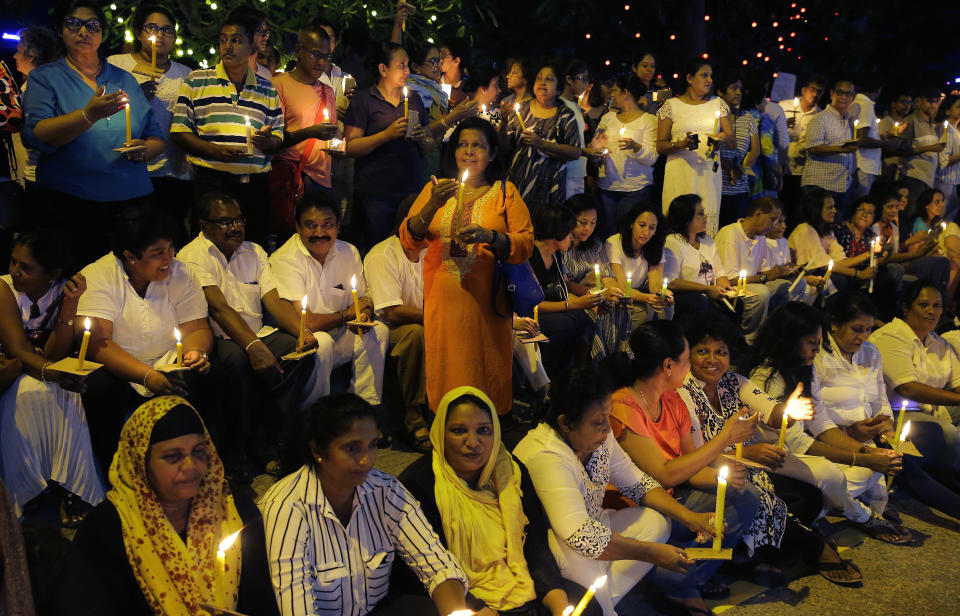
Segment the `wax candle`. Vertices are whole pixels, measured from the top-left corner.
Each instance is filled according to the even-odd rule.
[[[779,435],[778,446],[780,449],[784,449],[786,432],[788,426],[789,410],[785,407],[782,414],[782,418],[781,425]]]
[[[246,145],[247,150],[247,154],[253,154],[252,133],[252,128],[249,116],[245,116]]]
[[[85,330],[83,335],[80,349],[78,357],[78,370],[83,370],[84,367],[85,357],[89,343],[91,322],[88,316],[84,321],[84,326]]]
[[[737,294],[741,296],[746,293],[746,274],[747,274],[745,270],[740,270],[739,274],[737,286]]]
[[[574,610],[574,606],[570,605],[569,605],[562,611],[562,616],[570,616]]]
[[[905,418],[907,402],[906,400],[902,400],[900,412],[898,416],[896,425],[894,441],[897,443],[900,441]]]
[[[524,124],[523,119],[520,113],[520,104],[516,102],[514,109],[516,114],[522,131],[527,131]]]
[[[462,210],[462,206],[465,189],[467,180],[469,176],[469,170],[464,170],[461,180],[460,186],[458,191],[456,211],[456,217],[459,218],[460,213]]]
[[[715,118],[716,116],[713,134],[719,134],[720,130],[720,123],[721,111],[717,110],[715,113]]]
[[[625,295],[629,300],[632,296],[632,273],[628,273],[626,279],[626,291]]]
[[[895,135],[899,135],[900,133],[899,128],[900,124],[898,121],[894,123],[894,133]]]
[[[571,616],[581,616],[586,607],[595,594],[597,590],[605,584],[607,580],[607,576],[603,575],[592,583],[576,607],[571,614]]]
[[[600,275],[600,271],[599,264],[595,264],[594,268],[595,278],[595,287],[598,291],[602,291],[602,281]]]
[[[229,600],[226,593],[226,552],[233,546],[241,531],[238,531],[230,535],[220,542],[217,552],[217,559],[218,565],[216,573],[217,581],[217,595],[218,605],[226,606]]]
[[[174,328],[174,334],[176,341],[176,367],[183,367],[183,348],[181,338],[181,334],[178,328]]]
[[[361,313],[357,290],[356,287],[356,276],[354,275],[351,279],[351,291],[355,310],[356,318],[358,322],[360,321]]]
[[[943,123],[943,133],[941,139],[941,143],[946,143],[947,141],[947,135],[948,131],[949,123],[946,119]]]
[[[459,610],[452,612],[447,616],[472,616],[476,613],[474,611],[467,609]]]
[[[487,105],[485,104],[481,104],[481,114],[482,116],[486,116],[487,114]]]
[[[908,421],[904,424],[901,438],[898,440],[897,445],[896,452],[898,455],[903,453],[903,443],[906,441],[910,431],[911,423],[912,422]]]
[[[330,119],[328,109],[324,108],[322,114],[323,118],[323,122],[324,124],[328,124]]]
[[[827,284],[832,273],[832,270],[834,266],[834,260],[830,259],[828,264],[828,268],[825,276],[823,281],[824,289],[826,289]]]
[[[531,373],[536,373],[538,368],[537,343],[522,344],[525,347],[528,363]]]
[[[408,99],[408,90],[406,86],[405,85],[403,89],[404,103],[404,117],[408,117],[408,110],[409,112],[408,104],[409,106]]]
[[[152,45],[152,68],[155,72],[157,69],[157,54],[156,35],[150,35],[149,39]]]
[[[307,295],[304,295],[301,301],[301,310],[299,327],[297,349],[300,350],[304,348],[306,326],[307,304]]]
[[[125,143],[129,143],[132,139],[132,131],[129,98],[125,98],[125,117],[126,139]]]
[[[723,529],[724,521],[725,497],[727,482],[728,470],[728,466],[723,466],[719,471],[717,477],[717,492],[715,514],[714,518],[715,522],[715,536],[713,540],[713,550],[719,552],[722,548]]]
[[[735,457],[738,459],[742,459],[742,452],[743,444],[741,443],[736,443],[735,448]]]
[[[800,100],[798,96],[793,99],[793,110],[796,114],[799,110],[799,104]]]

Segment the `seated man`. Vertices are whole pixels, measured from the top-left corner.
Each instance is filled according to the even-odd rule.
[[[398,236],[394,234],[373,247],[364,259],[364,267],[374,310],[389,327],[391,354],[396,360],[397,370],[405,407],[404,425],[411,444],[416,450],[425,453],[431,450],[429,431],[422,415],[422,407],[426,404],[425,351],[423,321],[423,257],[426,250],[414,252],[405,250]],[[403,221],[409,208],[401,207],[402,216],[397,219]]]
[[[324,377],[328,376],[331,368],[353,362],[350,390],[371,404],[377,405],[381,402],[384,359],[389,339],[389,330],[385,324],[376,321],[371,328],[346,325],[357,318],[350,284],[355,281],[361,322],[372,322],[373,310],[371,301],[367,298],[361,260],[358,250],[352,245],[337,239],[340,228],[340,211],[326,196],[306,195],[298,202],[295,212],[297,231],[270,259],[280,296],[299,309],[301,298],[306,298],[306,327],[316,337],[321,364],[325,358],[332,357],[332,363],[320,366]]]
[[[236,200],[225,193],[207,193],[197,202],[194,214],[202,232],[179,252],[178,259],[189,265],[203,288],[213,323],[215,342],[213,374],[219,383],[221,414],[219,418],[220,450],[229,474],[239,480],[247,475],[246,456],[258,451],[266,454],[261,463],[275,458],[271,445],[275,440],[275,431],[283,422],[272,420],[269,410],[254,417],[256,410],[269,406],[290,418],[293,411],[308,407],[326,388],[325,381],[329,375],[320,375],[314,355],[280,365],[277,359],[296,349],[299,331],[299,316],[290,304],[280,299],[266,253],[259,245],[244,240],[246,221]],[[264,307],[280,328],[263,325]],[[262,431],[273,425],[274,438]],[[316,341],[310,336],[305,346],[313,347]]]

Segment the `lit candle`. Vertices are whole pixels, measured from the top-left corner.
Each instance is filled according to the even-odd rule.
[[[481,114],[482,116],[486,116],[487,114],[487,108],[486,104],[481,104]]]
[[[724,465],[719,471],[717,477],[717,492],[715,514],[715,536],[713,540],[713,550],[719,552],[722,548],[723,529],[724,521],[725,497],[727,483],[728,467]]]
[[[746,290],[746,274],[747,274],[745,270],[740,270],[739,274],[737,286],[737,294],[741,296],[745,294]]]
[[[157,71],[157,56],[156,39],[156,35],[151,35],[149,38],[152,44],[152,67],[153,71]]]
[[[897,421],[894,440],[897,444],[900,441],[904,423],[906,411],[907,401],[903,400],[901,404],[901,409]]]
[[[516,102],[514,109],[516,114],[522,131],[527,131],[524,124],[523,119],[520,113],[520,104]]]
[[[217,552],[217,560],[218,564],[217,573],[217,581],[218,601],[219,605],[226,606],[229,600],[226,594],[226,584],[225,580],[226,574],[226,553],[232,546],[239,536],[241,531],[237,531],[220,542]]]
[[[461,183],[458,191],[457,202],[457,208],[456,215],[458,219],[462,208],[463,199],[467,180],[469,176],[469,170],[464,170],[461,180]]]
[[[795,97],[793,100],[793,110],[795,114],[799,109],[799,105],[800,101],[799,97]]]
[[[404,103],[404,117],[408,117],[408,90],[406,86],[405,85],[403,89]]]
[[[245,116],[246,143],[247,154],[253,154],[252,133],[252,128],[249,116]]]
[[[301,301],[301,312],[298,336],[297,351],[301,350],[304,346],[306,326],[307,304],[307,295],[304,295]]]
[[[126,139],[125,143],[129,143],[132,139],[132,132],[131,119],[129,98],[125,98],[125,119],[126,135]]]
[[[717,110],[715,113],[716,120],[715,118],[714,134],[719,134],[720,128],[720,123],[721,111]]]
[[[879,242],[878,244],[879,238],[874,238],[871,244],[870,257],[870,268],[875,268],[876,255],[880,247]],[[872,276],[869,284],[868,293],[872,293],[874,286],[874,279]]]
[[[570,605],[569,605],[562,611],[562,616],[569,616],[573,613],[574,607]]]
[[[602,281],[600,275],[600,271],[599,264],[595,264],[594,268],[595,278],[595,287],[598,291],[602,291]]]
[[[606,583],[607,579],[607,575],[603,575],[592,583],[576,607],[571,614],[571,616],[581,616],[587,605],[593,597],[598,589]]]
[[[476,613],[474,611],[467,609],[459,610],[452,612],[447,616],[472,616]]]
[[[181,334],[178,328],[174,328],[174,334],[176,341],[176,367],[183,367],[183,348],[181,338]]]
[[[946,143],[947,141],[947,135],[948,131],[949,123],[946,119],[943,123],[943,132],[941,140],[941,143]]]
[[[626,127],[621,127],[619,130],[619,135],[621,139],[623,139],[625,135],[626,129]]]
[[[325,124],[329,123],[329,113],[328,109],[324,108],[322,113],[323,117],[323,123]]]
[[[899,135],[900,133],[899,128],[900,124],[898,121],[894,123],[894,133],[895,135]]]
[[[84,367],[85,357],[89,343],[91,322],[88,316],[84,321],[84,326],[85,330],[83,335],[80,349],[78,357],[78,370],[83,370]]]
[[[351,279],[351,289],[353,300],[356,315],[356,319],[359,323],[361,315],[360,307],[356,285],[356,276],[354,275]]]
[[[782,415],[782,419],[781,424],[779,435],[778,446],[779,449],[784,449],[786,432],[788,426],[789,410],[788,408],[784,408]]]
[[[667,291],[668,285],[668,278],[664,278],[660,292],[660,297],[665,297]]]
[[[448,84],[441,84],[441,89],[443,93],[445,93],[448,98],[449,99],[452,94],[452,85]]]
[[[626,296],[629,300],[632,296],[632,273],[628,273],[626,279]]]
[[[824,278],[823,283],[825,289],[833,270],[834,264],[834,260],[830,259],[828,264],[828,268],[826,274]]]
[[[898,440],[897,445],[896,452],[898,455],[903,453],[903,445],[904,441],[906,441],[910,431],[911,423],[910,421],[907,421],[903,427],[901,438]]]

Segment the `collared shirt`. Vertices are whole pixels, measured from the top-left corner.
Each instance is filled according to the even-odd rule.
[[[174,328],[183,323],[207,317],[207,304],[201,286],[186,265],[173,259],[166,280],[149,282],[144,298],[140,296],[132,286],[120,260],[110,253],[83,268],[81,272],[87,280],[87,290],[80,296],[77,315],[108,320],[113,324],[112,341],[138,360],[152,366],[175,347]]]
[[[794,126],[788,129],[789,142],[788,151],[790,175],[802,175],[806,159],[805,144],[808,125],[814,116],[820,113],[821,109],[815,105],[808,111],[804,112],[801,106],[794,106],[792,98],[778,103],[784,112],[786,119],[794,120]]]
[[[215,286],[220,289],[229,305],[241,316],[253,332],[262,337],[274,332],[276,328],[263,326],[262,298],[277,287],[265,251],[258,245],[245,240],[234,252],[228,262],[222,252],[201,233],[179,251],[177,259],[189,265],[202,287]],[[228,337],[215,320],[212,324],[215,334],[223,339]]]
[[[323,122],[322,117],[317,121],[318,115],[322,116],[323,109],[327,110],[330,123],[337,123],[336,97],[333,88],[319,80],[313,84],[304,84],[298,81],[289,73],[283,73],[276,76],[272,82],[278,93],[284,117],[285,131],[291,132]],[[276,158],[290,160],[298,164],[305,153],[308,144],[313,143],[309,157],[304,163],[303,170],[315,183],[328,188],[331,186],[331,155],[324,150],[328,141],[307,139],[276,154]]]
[[[882,361],[880,350],[867,340],[848,362],[842,355],[836,342],[831,335],[827,334],[832,351],[823,350],[815,356],[811,393],[815,408],[815,417],[807,423],[807,429],[814,435],[819,435],[832,428],[843,427],[859,421],[882,415],[892,416],[884,385]]]
[[[954,389],[960,387],[960,359],[951,345],[938,335],[932,332],[927,335],[923,343],[906,322],[898,317],[872,333],[869,340],[878,348],[882,357],[883,372],[890,404],[898,408],[904,400],[894,389],[906,383],[915,382],[941,389]],[[926,413],[938,413],[938,409],[932,404],[919,404],[920,408]],[[915,408],[918,403],[907,401],[908,407]]]
[[[700,246],[699,250],[687,242],[685,238],[679,234],[672,234],[667,237],[665,244],[665,255],[664,276],[671,280],[680,279],[713,286],[720,277],[737,277],[738,273],[726,266],[721,257],[712,238],[706,236],[699,238]]]
[[[633,289],[641,289],[648,278],[650,268],[649,264],[640,250],[635,257],[627,256],[623,250],[621,235],[618,233],[608,238],[604,244],[608,263],[621,265],[624,276],[630,276]],[[659,263],[654,265],[654,269],[660,266],[662,274],[662,267],[665,262],[665,252],[663,252]],[[660,289],[649,289],[654,293]]]
[[[948,124],[946,146],[943,151],[939,154],[939,166],[937,172],[937,178],[938,182],[951,186],[955,186],[960,184],[960,161],[949,165],[949,159],[953,156],[960,154],[960,131],[952,124]]]
[[[766,247],[764,259],[761,265],[761,271],[768,270],[775,266],[793,264],[793,259],[789,245],[788,239],[783,236],[777,239],[765,238]]]
[[[815,269],[828,266],[830,258],[834,260],[835,264],[846,258],[846,254],[843,248],[836,240],[832,231],[821,237],[809,223],[800,223],[790,235],[788,241],[790,249],[796,254],[796,264],[806,265],[808,270]]]
[[[364,270],[375,312],[379,312],[388,307],[402,305],[423,310],[423,265],[426,249],[421,250],[417,263],[411,262],[406,255],[399,237],[392,235],[373,247],[364,258]]]
[[[295,232],[286,243],[269,257],[279,294],[282,298],[299,303],[303,296],[307,295],[307,309],[314,314],[329,314],[352,307],[351,278],[355,278],[358,297],[365,297],[367,293],[359,251],[351,244],[338,240],[331,246],[323,265],[312,256]]]
[[[271,579],[282,616],[362,616],[369,613],[388,594],[391,569],[398,553],[430,593],[447,580],[461,580],[466,591],[466,576],[426,519],[417,502],[396,478],[374,469],[355,491],[349,522],[344,526],[325,497],[319,478],[312,467],[305,466],[281,479],[266,492],[259,502],[263,517]]]
[[[0,277],[6,283],[16,299],[20,314],[22,326],[26,329],[39,329],[47,316],[47,312],[59,297],[66,281],[62,278],[54,281],[46,292],[36,301],[38,316],[31,317],[33,303],[26,294],[18,291],[14,288],[12,277],[8,274]],[[46,324],[45,329],[50,330],[54,329],[59,312],[59,308],[52,310],[52,315]]]
[[[870,138],[880,140],[880,134],[875,109],[875,102],[862,93],[858,93],[854,99],[853,104],[858,107],[857,115],[851,115],[851,119],[859,121],[855,132],[861,132],[863,128],[868,127],[867,136]],[[881,171],[882,148],[861,148],[856,151],[857,169],[869,175],[879,175]]]
[[[77,71],[69,66],[64,56],[53,62],[38,67],[30,72],[30,87],[24,92],[23,103],[25,115],[23,134],[26,146],[40,152],[36,170],[36,182],[40,186],[92,201],[121,201],[144,196],[153,190],[146,164],[129,160],[125,155],[113,150],[122,146],[126,139],[125,111],[121,111],[96,122],[76,138],[61,146],[54,146],[40,142],[35,135],[35,127],[40,121],[61,116],[85,108],[94,93]],[[153,137],[166,140],[167,136],[158,123],[152,107],[146,99],[133,75],[105,61],[96,81],[98,87],[104,87],[108,95],[122,89],[130,99],[131,136],[135,139]]]
[[[942,132],[942,125],[929,119],[919,111],[915,111],[906,118],[907,126],[901,135],[901,139],[912,147],[916,148],[935,144],[940,141]],[[903,165],[906,176],[922,181],[928,186],[932,188],[935,180],[935,174],[939,164],[939,152],[927,152],[926,153],[903,157]]]
[[[811,185],[835,192],[844,192],[849,188],[855,168],[856,160],[853,153],[815,154],[808,151],[813,147],[821,145],[839,145],[852,139],[852,128],[849,118],[841,115],[831,104],[826,109],[811,119],[806,131],[803,146],[806,151],[807,159],[803,169],[801,184],[805,186]]]
[[[220,61],[215,68],[193,71],[184,80],[174,112],[171,133],[194,133],[204,140],[222,145],[247,147],[248,142],[246,120],[250,120],[250,134],[267,125],[271,135],[283,139],[284,119],[278,94],[270,81],[258,76],[249,66],[243,88],[238,92]],[[233,174],[247,174],[262,173],[270,170],[270,156],[254,147],[252,153],[234,162],[223,162],[188,154],[188,160],[195,165]]]
[[[407,194],[418,193],[422,187],[421,160],[418,148],[413,141],[405,139],[391,139],[366,155],[356,159],[354,184],[356,192],[362,194]],[[345,125],[362,129],[365,136],[371,136],[384,130],[403,115],[403,99],[396,105],[389,103],[375,85],[356,94],[351,101],[344,121]],[[421,125],[425,125],[428,117],[419,95],[410,91],[408,99],[408,111],[417,110]]]
[[[639,191],[653,183],[653,166],[659,157],[656,149],[657,117],[651,114],[644,113],[629,123],[621,122],[616,112],[610,112],[601,117],[593,143],[604,143],[608,151],[600,171],[598,186],[606,190],[625,192]],[[621,150],[618,144],[621,129],[624,135],[641,145],[641,149],[635,153],[631,149]]]
[[[737,271],[738,275],[740,271],[746,271],[746,276],[754,276],[760,272],[766,258],[767,246],[765,236],[758,235],[752,239],[748,237],[743,228],[742,219],[720,229],[715,239],[722,261],[729,269]]]

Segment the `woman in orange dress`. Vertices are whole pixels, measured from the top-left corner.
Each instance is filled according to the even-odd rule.
[[[512,406],[512,318],[498,316],[493,307],[493,288],[497,257],[513,264],[523,263],[530,257],[533,246],[533,229],[528,210],[515,186],[510,182],[493,180],[490,165],[497,155],[497,132],[488,121],[474,117],[460,123],[449,141],[455,145],[452,158],[460,178],[467,172],[462,194],[462,205],[458,206],[460,183],[452,178],[428,183],[412,206],[399,231],[405,249],[415,252],[427,247],[424,264],[424,326],[426,350],[426,379],[428,403],[434,412],[444,393],[459,386],[472,386],[488,392],[500,415],[509,412]]]

